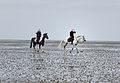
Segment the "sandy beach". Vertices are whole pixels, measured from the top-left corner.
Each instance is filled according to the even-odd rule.
[[[29,48],[30,44],[30,41],[26,40],[0,40],[0,83],[120,83],[120,42],[100,41],[88,41],[84,43],[80,43],[78,46],[79,52],[77,54],[75,49],[72,53],[68,53],[72,46],[68,46],[67,49],[68,50],[66,55],[64,55],[64,53],[63,48],[60,49],[56,47],[59,45],[60,41],[48,41],[46,42],[44,47],[45,53],[37,52],[33,52],[33,48]]]

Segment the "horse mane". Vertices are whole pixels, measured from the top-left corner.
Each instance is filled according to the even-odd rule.
[[[46,34],[47,36],[47,33],[43,33],[45,34],[41,35],[40,40],[41,41]]]
[[[81,37],[83,36],[81,35],[80,35],[75,38]]]
[[[45,35],[47,35],[47,33],[42,34]]]

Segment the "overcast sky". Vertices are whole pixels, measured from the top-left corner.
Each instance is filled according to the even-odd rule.
[[[102,40],[109,41],[120,41],[120,36],[119,38],[120,32],[120,0],[0,0],[0,39],[17,39],[30,40],[32,36],[33,37],[36,36],[35,34],[38,28],[40,28],[42,32],[43,33],[47,32],[51,40],[59,40],[63,39],[68,36],[71,29],[74,28],[76,29],[76,36],[79,35],[83,35],[85,36],[87,40],[99,40],[104,41]]]

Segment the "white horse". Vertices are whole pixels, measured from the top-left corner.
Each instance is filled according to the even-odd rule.
[[[65,43],[64,46],[64,55],[66,52],[66,46],[68,45],[73,45],[72,49],[70,50],[70,54],[75,47],[77,51],[77,53],[79,53],[77,47],[78,44],[81,40],[82,42],[86,41],[85,37],[81,35],[81,36],[74,37],[74,39],[73,44],[70,43],[72,42],[68,42],[68,38],[70,37],[68,37],[61,41],[58,47],[61,48],[63,41]]]

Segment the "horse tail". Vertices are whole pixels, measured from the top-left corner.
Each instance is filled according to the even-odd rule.
[[[61,48],[63,40],[62,40],[58,46],[58,48]]]
[[[32,37],[30,44],[30,48],[32,48],[32,42],[33,38]]]

